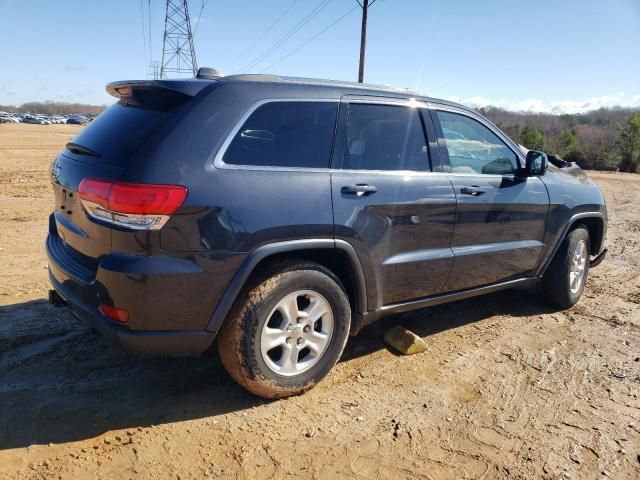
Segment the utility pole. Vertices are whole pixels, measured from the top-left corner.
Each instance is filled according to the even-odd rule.
[[[162,59],[160,65],[160,78],[164,79],[168,78],[168,74],[174,74],[178,76],[185,74],[195,77],[197,73],[197,63],[190,20],[187,0],[166,0],[166,6],[165,25],[164,34]]]
[[[358,82],[363,84],[364,74],[365,53],[366,43],[366,38],[367,18],[368,14],[369,0],[361,0],[364,2],[361,4],[362,12],[361,37],[360,52],[359,65]]]
[[[364,76],[365,53],[366,45],[366,32],[367,28],[368,8],[377,0],[356,0],[362,9],[361,40],[359,65],[358,82],[363,84]]]

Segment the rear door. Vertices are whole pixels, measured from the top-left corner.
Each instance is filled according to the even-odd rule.
[[[427,111],[415,102],[374,97],[345,97],[341,104],[331,176],[336,239],[345,239],[354,246],[365,271],[369,310],[383,306],[439,293],[445,285],[452,263],[450,244],[454,224],[455,198],[451,184],[446,174],[432,172],[432,164],[436,165],[436,158],[432,158],[431,150],[437,150],[435,140],[430,146],[424,131],[434,131]]]
[[[457,211],[452,246],[455,258],[446,289],[454,291],[485,285],[533,274],[542,248],[549,200],[546,188],[538,177],[522,177],[515,174],[522,161],[517,151],[497,129],[480,117],[464,110],[451,107],[435,107],[431,111],[438,137],[438,141],[442,155],[450,170],[450,176],[457,200]]]

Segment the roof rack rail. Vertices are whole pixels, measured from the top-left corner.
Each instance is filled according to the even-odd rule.
[[[270,74],[236,74],[225,77],[225,79],[229,80],[262,81],[281,81],[284,79],[278,75]]]

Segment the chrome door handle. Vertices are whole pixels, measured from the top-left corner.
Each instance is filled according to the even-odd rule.
[[[483,188],[480,187],[476,185],[471,185],[473,186],[466,186],[461,188],[461,193],[467,195],[478,196],[483,194],[486,193],[487,189]]]
[[[377,188],[375,186],[366,184],[357,184],[355,185],[349,185],[341,187],[341,193],[344,194],[362,196],[369,195],[377,192]]]

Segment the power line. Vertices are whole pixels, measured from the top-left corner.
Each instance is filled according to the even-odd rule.
[[[145,66],[147,63],[147,50],[146,33],[144,21],[144,0],[140,0],[141,18],[142,29],[143,39],[144,54],[144,58]]]
[[[294,0],[284,12],[265,30],[263,31],[261,35],[257,38],[241,53],[237,56],[229,66],[229,69],[241,58],[255,46],[266,34],[270,32],[275,25],[301,0]]]
[[[304,18],[297,23],[273,44],[251,61],[243,66],[239,71],[242,72],[250,68],[252,68],[270,55],[287,41],[313,18],[325,7],[333,0],[321,0],[319,4],[314,7],[311,12],[307,14]]]
[[[364,8],[364,6],[361,2],[360,0],[356,0],[356,1],[360,7],[360,8]],[[376,0],[371,0],[368,4],[369,8],[370,7],[374,4]]]
[[[148,0],[148,20],[149,24],[148,27],[149,43],[148,41],[149,49],[149,59],[150,63],[153,62],[152,38],[151,28],[152,24],[151,17],[151,0]]]
[[[195,36],[202,19],[202,15],[203,11],[207,4],[209,0],[202,0],[201,5],[201,7],[197,17],[196,17],[198,20],[193,31],[193,36]]]
[[[260,74],[268,70],[291,56],[321,35],[338,23],[358,8],[359,7],[354,7],[348,11],[330,24],[293,50],[275,62],[271,64],[260,72]]]
[[[147,78],[151,78],[155,79],[159,78],[159,69],[160,67],[159,62],[153,60],[152,37],[151,3],[151,0],[147,0],[147,10],[148,32],[148,40],[147,42],[145,31],[144,4],[144,0],[140,0],[141,7],[142,23],[143,41],[145,44],[145,52],[147,49],[147,43],[148,45],[148,64],[147,61],[146,52],[145,55],[145,62],[147,70]]]
[[[279,48],[291,38],[308,23],[323,9],[334,0],[321,0],[321,2],[306,16],[291,29],[274,44],[250,63],[241,68],[240,71],[245,71],[257,65]]]

